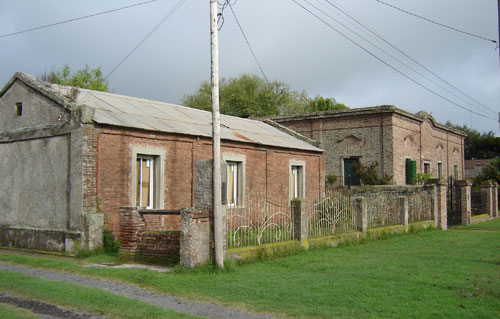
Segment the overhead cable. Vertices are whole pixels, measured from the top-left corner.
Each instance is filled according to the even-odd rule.
[[[134,52],[147,41],[147,39],[155,33],[161,26],[164,23],[187,1],[185,0],[181,0],[157,23],[127,55],[113,68],[111,72],[108,73],[105,77],[105,79],[109,78]]]
[[[441,23],[435,21],[430,19],[416,14],[400,8],[388,3],[384,2],[380,0],[374,0],[382,4],[407,14],[437,25],[457,32],[471,36],[487,41],[494,43],[498,43],[496,42],[498,41],[491,39],[478,35],[458,29]]]
[[[38,30],[55,26],[88,18],[106,14],[126,9],[147,4],[152,3],[157,1],[159,0],[151,0],[147,1],[131,5],[114,9],[96,13],[80,17],[62,21],[54,23],[33,28],[28,29],[7,34],[1,35],[0,34],[0,38],[2,38],[16,35],[29,32]]]
[[[242,27],[233,9],[233,7],[228,0],[227,3],[234,17],[243,36],[250,50],[252,55],[258,66],[266,82],[268,82],[266,75],[254,52],[247,37],[244,32]]]
[[[412,78],[387,62],[358,43],[350,38],[344,33],[333,26],[316,14],[301,4],[296,0],[291,0],[296,4],[313,16],[320,21],[343,37],[350,42],[376,59],[391,69],[424,89],[446,101],[462,109],[479,116],[497,121],[497,118],[489,117],[469,109],[449,99]]]
[[[434,77],[443,82],[475,103],[479,106],[490,112],[495,115],[498,113],[494,110],[478,101],[471,96],[448,81],[439,75],[434,72],[424,65],[385,39],[380,35],[365,25],[357,19],[337,5],[333,3],[329,0],[324,0],[329,4],[336,9],[354,21],[366,30],[408,59],[419,66],[426,71],[433,75]],[[449,93],[458,98],[464,102],[472,106],[476,106],[462,98],[458,96],[454,93],[443,87],[433,81],[428,79],[428,80],[437,85]]]

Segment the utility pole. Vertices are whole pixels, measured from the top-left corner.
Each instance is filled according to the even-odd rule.
[[[215,259],[217,267],[224,268],[223,253],[223,242],[224,238],[223,215],[221,199],[221,171],[220,148],[220,125],[219,102],[219,86],[218,53],[218,27],[217,23],[218,17],[218,5],[217,0],[210,0],[210,22],[211,44],[211,81],[212,103],[212,134],[213,140],[212,144],[213,154],[213,204],[214,226]]]

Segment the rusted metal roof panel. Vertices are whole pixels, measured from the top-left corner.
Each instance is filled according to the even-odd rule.
[[[165,103],[104,92],[80,89],[74,103],[81,105],[87,105],[95,109],[94,119],[96,123],[156,131],[206,137],[212,137],[212,116],[211,112]],[[323,150],[278,129],[261,121],[221,115],[221,139],[287,148],[322,152]],[[61,94],[68,95],[68,87],[53,85]]]

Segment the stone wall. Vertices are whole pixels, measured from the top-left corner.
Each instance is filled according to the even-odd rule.
[[[325,174],[333,174],[339,177],[337,181],[338,185],[343,185],[343,160],[347,158],[359,158],[360,162],[368,165],[374,162],[379,163],[379,173],[393,176],[393,184],[402,185],[406,183],[406,170],[405,163],[407,158],[417,161],[417,172],[423,172],[425,163],[429,164],[430,172],[437,178],[438,163],[442,163],[443,178],[454,175],[454,166],[457,165],[457,174],[456,179],[464,179],[464,163],[463,136],[436,123],[429,115],[424,112],[415,115],[391,106],[378,107],[329,112],[320,112],[309,115],[274,118],[275,121],[319,142],[321,147],[326,150],[325,161]]]

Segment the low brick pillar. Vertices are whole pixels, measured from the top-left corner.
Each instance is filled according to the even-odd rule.
[[[430,179],[426,182],[428,186],[429,185],[433,185],[435,189],[434,192],[434,200],[435,204],[433,211],[434,211],[435,225],[443,230],[447,230],[447,190],[448,186],[444,179],[440,179]]]
[[[205,263],[209,261],[213,262],[215,254],[214,249],[214,239],[213,214],[208,210],[201,210],[192,208],[188,208],[181,211],[181,226],[180,249],[180,261],[181,265],[185,265],[191,267]]]
[[[306,203],[305,199],[293,199],[292,202],[293,215],[294,235],[295,240],[303,241],[307,240],[308,236],[308,217],[306,209]]]
[[[457,187],[460,187],[460,197],[461,219],[461,225],[471,225],[471,213],[472,209],[471,196],[471,182],[466,180],[457,180],[456,183]]]
[[[496,200],[498,200],[494,193],[494,188],[495,190],[493,183],[489,182],[485,182],[480,185],[481,190],[484,194],[484,200],[482,204],[484,212],[485,213],[489,215],[491,217],[495,217],[499,214],[498,213],[497,209],[494,208]]]
[[[351,198],[352,202],[353,214],[354,214],[356,222],[356,226],[358,230],[359,231],[363,232],[367,232],[368,228],[368,224],[367,207],[366,199],[363,197],[353,197]]]
[[[400,207],[400,223],[405,226],[408,226],[409,222],[409,209],[408,198],[405,196],[401,196],[399,197]]]
[[[120,251],[131,254],[135,254],[138,246],[137,244],[138,240],[138,232],[144,230],[145,223],[142,217],[139,213],[139,207],[120,207]]]

